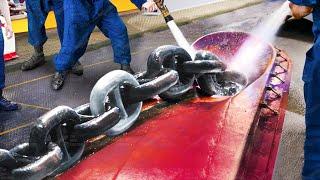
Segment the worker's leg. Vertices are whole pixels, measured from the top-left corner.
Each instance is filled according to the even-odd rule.
[[[64,15],[63,0],[50,0],[50,8],[51,6],[53,10],[55,15],[57,25],[58,35],[62,46],[63,41],[64,25]],[[74,65],[72,69],[72,73],[73,73],[80,76],[81,75],[83,74],[83,67],[80,62],[77,62],[76,65]]]
[[[91,21],[89,13],[90,13],[90,8],[88,3],[84,1],[66,0],[64,2],[64,7],[65,11],[64,15],[65,19],[64,28],[64,38],[61,49],[59,53],[55,58],[55,63],[56,73],[52,80],[51,85],[53,89],[58,90],[63,86],[64,82],[66,76],[68,71],[75,65],[85,52],[91,34],[95,26],[95,24]]]
[[[320,75],[319,68],[320,70],[320,65],[319,61],[313,58],[307,57],[304,72],[303,79],[305,82],[304,89],[304,93],[306,105],[306,116],[305,114],[306,122],[306,135],[304,151],[305,161],[304,163],[303,174],[304,179],[320,179],[320,92]],[[312,50],[308,52],[310,57],[311,52],[316,52]]]
[[[46,6],[48,0],[27,0],[26,3],[28,16],[28,27],[29,43],[33,46],[38,47],[36,46],[41,46],[46,42],[47,38],[44,24],[45,24],[46,19],[48,14],[47,9],[43,8]]]
[[[105,36],[109,38],[111,41],[114,54],[114,61],[119,64],[127,66],[129,66],[131,61],[131,57],[129,40],[126,26],[125,25],[119,15],[116,9],[113,5],[110,4],[110,9],[107,10],[101,20],[98,24],[99,29],[103,32]]]
[[[0,90],[2,91],[4,89],[5,85],[5,66],[3,52],[4,54],[4,42],[2,34],[2,30],[0,28]]]
[[[55,15],[57,25],[58,35],[61,43],[61,45],[63,40],[64,26],[64,15],[63,0],[49,0],[51,1],[50,4],[51,5]]]
[[[43,51],[43,46],[47,39],[46,31],[44,26],[48,13],[50,10],[49,0],[28,0],[27,2],[26,0],[28,23],[28,30],[29,42],[34,48],[34,52],[31,58],[23,63],[21,67],[21,70],[25,71],[33,69],[45,63],[45,59]]]
[[[94,24],[90,25],[86,25],[84,26],[74,23],[71,24],[67,23],[65,24],[68,24],[68,28],[65,29],[69,31],[64,34],[69,38],[65,38],[61,49],[59,53],[55,58],[55,67],[57,72],[61,72],[65,71],[70,70],[77,61],[82,57],[86,50],[90,36],[95,26]]]
[[[5,86],[5,72],[4,55],[3,57],[4,49],[4,42],[2,34],[2,30],[0,28],[0,111],[13,111],[18,109],[18,105],[9,101],[3,97],[3,90]]]

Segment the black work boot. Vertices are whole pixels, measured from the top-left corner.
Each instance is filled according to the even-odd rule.
[[[130,65],[121,64],[121,70],[125,71],[131,74],[135,74],[135,72],[131,69]]]
[[[2,96],[2,90],[0,90],[0,111],[14,111],[19,109],[19,105],[6,99]]]
[[[34,47],[34,53],[30,59],[25,61],[21,66],[21,70],[24,71],[26,71],[34,69],[46,63],[43,51],[43,47],[41,46],[38,47]]]
[[[51,81],[51,86],[53,90],[59,90],[63,87],[65,79],[66,79],[68,72],[69,71],[65,71],[61,72],[55,72],[55,73]]]
[[[76,75],[80,76],[83,75],[84,69],[81,63],[79,61],[77,62],[76,63],[72,68],[71,72]]]

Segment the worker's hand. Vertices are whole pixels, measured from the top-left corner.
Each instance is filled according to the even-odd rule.
[[[297,5],[293,3],[290,3],[289,6],[292,12],[293,17],[296,19],[300,19],[306,16],[307,16],[313,12],[313,8],[312,7],[304,6]]]
[[[148,0],[147,2],[142,5],[142,9],[146,11],[147,12],[153,12],[157,10],[158,9],[156,5],[153,0]]]
[[[5,34],[8,39],[11,39],[13,36],[13,32],[9,27],[5,27],[6,31]]]

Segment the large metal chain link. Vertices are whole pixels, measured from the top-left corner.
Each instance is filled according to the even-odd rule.
[[[139,116],[142,108],[142,102],[155,96],[158,95],[163,99],[169,101],[178,100],[193,87],[195,80],[200,80],[200,87],[210,87],[210,83],[215,83],[207,79],[211,79],[212,73],[223,73],[227,67],[212,54],[208,52],[201,52],[197,53],[196,59],[192,60],[189,54],[182,48],[175,46],[162,46],[153,51],[148,59],[147,66],[147,71],[138,74],[134,76],[126,72],[118,70],[110,72],[104,76],[97,82],[92,91],[90,97],[90,103],[81,106],[74,109],[66,106],[61,106],[54,109],[39,118],[32,129],[30,134],[29,143],[20,145],[8,151],[0,149],[0,167],[8,169],[9,177],[24,179],[41,179],[48,176],[54,176],[61,173],[75,164],[82,156],[85,146],[85,141],[100,135],[105,134],[109,136],[113,136],[121,134],[128,130],[135,123]]]
[[[63,159],[63,153],[60,147],[56,144],[50,142],[47,146],[47,152],[38,155],[38,156],[34,154],[30,147],[29,143],[22,144],[15,147],[9,151],[5,150],[0,150],[0,166],[9,170],[8,178],[17,179],[41,179],[49,175],[53,172],[60,167]]]
[[[177,46],[168,45],[166,46],[162,46],[153,51],[149,57],[147,63],[147,71],[137,76],[136,77],[140,83],[144,83],[152,80],[158,77],[162,73],[169,70],[173,70],[177,72],[179,76],[178,82],[165,91],[159,94],[161,98],[168,101],[173,100],[179,100],[186,92],[192,88],[195,78],[194,74],[190,73],[187,73],[182,70],[182,67],[185,62],[191,62],[192,58],[191,57],[186,50],[182,48]]]

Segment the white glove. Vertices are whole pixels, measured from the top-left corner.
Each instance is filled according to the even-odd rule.
[[[142,5],[142,9],[146,11],[147,12],[153,12],[157,10],[158,9],[156,5],[153,0],[148,0],[147,2]]]

